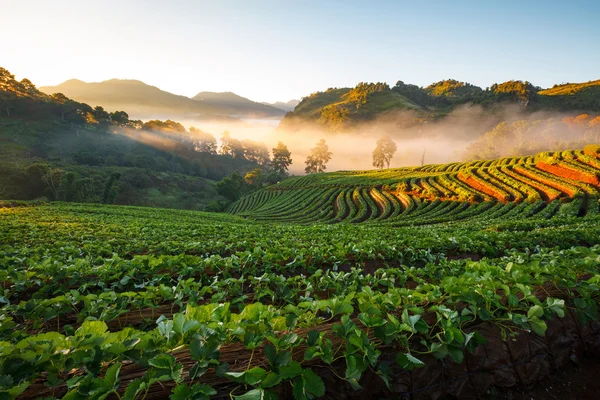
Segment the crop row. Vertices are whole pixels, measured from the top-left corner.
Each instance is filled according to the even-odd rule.
[[[127,207],[56,205],[0,210],[2,226],[0,251],[3,306],[0,315],[0,375],[4,376],[0,390],[5,397],[126,398],[195,398],[229,394],[235,398],[319,397],[333,389],[328,374],[349,390],[370,384],[365,374],[381,380],[380,387],[395,376],[387,367],[390,360],[397,371],[417,371],[424,361],[436,358],[460,363],[488,339],[481,323],[491,324],[508,337],[529,331],[545,336],[555,319],[573,312],[584,330],[587,321],[596,320],[600,277],[600,239],[597,209],[584,218],[574,218],[567,212],[572,203],[476,203],[424,200],[414,204],[415,221],[443,220],[444,216],[473,213],[481,219],[453,220],[422,227],[403,227],[373,223],[303,226],[251,223],[232,216]],[[376,192],[347,191],[343,197],[361,196],[369,209],[374,210],[366,197]],[[480,260],[445,257],[473,252],[490,258]],[[537,217],[552,207],[558,215],[551,219]],[[495,222],[483,217],[501,213],[503,217]],[[340,197],[337,190],[330,190],[330,198]]]

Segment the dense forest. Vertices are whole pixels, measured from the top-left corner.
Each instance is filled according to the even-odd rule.
[[[93,107],[73,100],[59,93],[48,95],[41,92],[27,79],[17,81],[7,70],[0,68],[0,187],[0,198],[20,200],[39,199],[82,202],[95,202],[177,208],[222,210],[228,201],[232,201],[244,193],[266,184],[280,181],[286,174],[286,170],[274,174],[270,172],[270,152],[264,144],[251,141],[233,139],[226,131],[221,139],[222,145],[218,150],[216,138],[211,134],[195,128],[188,130],[178,122],[154,120],[147,121],[131,120],[125,111],[106,112],[101,106]],[[244,178],[249,173],[248,183]],[[231,176],[235,184],[233,190]]]
[[[370,121],[386,113],[411,110],[415,124],[441,118],[460,106],[468,104],[478,104],[493,113],[506,105],[513,105],[528,113],[539,111],[584,112],[600,111],[600,80],[578,84],[568,83],[559,85],[543,90],[529,82],[514,80],[496,84],[484,89],[468,83],[450,79],[434,83],[426,87],[409,84],[399,81],[391,89],[386,83],[359,83],[355,88],[330,88],[323,92],[316,92],[304,98],[292,112],[288,112],[282,122],[281,127],[290,130],[297,129],[307,122],[312,123],[332,131],[343,131],[357,127],[360,122]]]

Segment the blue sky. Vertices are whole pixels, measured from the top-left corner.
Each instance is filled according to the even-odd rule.
[[[232,91],[258,101],[289,100],[332,87],[352,86],[361,81],[383,81],[393,85],[397,80],[422,85],[449,78],[467,81],[483,87],[511,79],[528,80],[543,87],[563,82],[575,82],[600,79],[600,1],[504,0],[455,1],[253,0],[140,1],[136,0],[73,1],[59,0],[0,0],[0,34],[3,39],[0,64],[21,78],[26,77],[38,85],[54,85],[71,78],[94,81],[116,78],[138,79],[174,93],[191,96],[200,91]]]

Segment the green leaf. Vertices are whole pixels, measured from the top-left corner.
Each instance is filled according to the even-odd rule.
[[[453,360],[457,363],[462,363],[464,356],[464,354],[462,348],[455,346],[447,346],[447,349],[448,353]]]
[[[381,362],[378,369],[376,372],[379,377],[383,380],[388,390],[391,390],[390,379],[391,381],[391,373],[392,373],[390,364],[386,362]]]
[[[322,343],[322,352],[321,359],[327,364],[331,364],[333,361],[333,352],[332,343],[330,339],[324,339]]]
[[[260,367],[253,367],[245,372],[244,381],[248,384],[253,386],[258,384],[267,374],[266,370]]]
[[[539,318],[543,316],[543,309],[542,307],[538,305],[534,305],[528,310],[527,317],[529,319],[533,317],[535,317]]]
[[[362,373],[365,369],[364,362],[360,359],[353,355],[348,355],[350,356],[346,356],[346,368],[345,377],[354,389],[357,390],[362,389],[359,383]]]
[[[183,335],[184,332],[185,316],[183,313],[176,313],[173,317],[173,331],[181,335]]]
[[[544,336],[547,329],[547,326],[545,322],[536,318],[529,320],[532,329],[536,334],[540,336]]]
[[[281,378],[285,380],[291,379],[302,374],[303,370],[300,364],[301,363],[299,363],[295,361],[290,361],[289,365],[283,366],[279,370]]]
[[[320,349],[315,346],[313,346],[307,348],[304,355],[304,360],[308,360],[307,361],[312,359],[316,356],[321,354],[319,350]]]
[[[270,344],[265,345],[264,350],[266,356],[268,360],[271,365],[274,365],[275,360],[277,353],[277,351],[273,345],[269,343]]]
[[[246,383],[253,386],[257,384],[266,376],[267,372],[262,368],[258,367],[254,367],[248,370],[239,372],[225,372],[223,375],[237,382]]]
[[[288,365],[291,360],[292,356],[291,352],[287,351],[283,351],[278,353],[275,358],[274,363],[275,368],[279,369],[279,368],[283,366]]]
[[[278,385],[282,380],[281,376],[278,374],[274,372],[269,372],[266,376],[261,382],[261,387],[264,388],[269,388]]]
[[[480,308],[478,311],[478,315],[481,320],[486,321],[490,320],[492,316],[488,310],[484,308]]]
[[[396,358],[396,362],[397,362],[399,366],[410,371],[416,368],[424,367],[424,363],[420,360],[416,358],[409,353],[399,353]]]
[[[215,389],[208,385],[199,383],[197,383],[189,387],[185,384],[180,384],[173,389],[173,393],[170,397],[171,400],[209,400],[211,396],[217,393]]]
[[[299,376],[294,379],[293,384],[293,396],[294,400],[307,400],[307,396],[306,395],[304,386],[305,384],[303,376]]]
[[[303,375],[305,383],[305,391],[310,394],[317,397],[323,396],[325,393],[325,387],[324,383],[321,378],[317,375],[310,368],[304,369]]]
[[[138,378],[136,378],[127,385],[127,387],[123,396],[122,395],[122,400],[134,400],[136,397],[141,391],[146,389],[147,385],[142,379]]]
[[[565,307],[564,300],[560,299],[551,298],[547,298],[546,301],[548,308],[558,316],[562,319],[565,315]]]
[[[122,364],[120,363],[113,365],[107,369],[105,376],[105,380],[111,387],[116,389],[118,387],[118,383],[117,380]]]
[[[315,346],[320,336],[319,332],[315,330],[312,330],[308,332],[307,337],[307,345],[310,346]]]
[[[190,394],[190,388],[185,384],[180,384],[173,388],[172,393],[170,397],[171,400],[187,400],[191,397]]]
[[[149,360],[149,365],[154,367],[157,368],[163,369],[167,369],[171,370],[173,367],[175,363],[175,359],[172,355],[161,354]]]
[[[191,392],[194,399],[209,399],[209,397],[217,394],[217,392],[214,388],[209,385],[200,383],[195,383],[191,388]]]
[[[277,395],[271,392],[267,391],[263,389],[254,389],[242,395],[238,396],[234,396],[233,395],[234,399],[243,400],[277,400]]]
[[[88,320],[83,322],[81,326],[76,330],[75,334],[76,336],[93,335],[102,335],[108,331],[108,327],[106,323],[102,321],[90,321]]]

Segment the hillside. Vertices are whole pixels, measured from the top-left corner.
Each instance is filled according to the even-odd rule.
[[[525,113],[539,111],[594,112],[600,111],[600,81],[596,81],[579,84],[566,84],[543,90],[526,81],[513,80],[492,85],[486,89],[464,82],[448,79],[423,87],[398,81],[394,87],[390,88],[385,84],[361,83],[354,88],[331,88],[323,92],[316,92],[304,98],[293,111],[287,114],[280,127],[292,130],[296,129],[306,123],[316,124],[332,131],[346,131],[357,127],[361,122],[368,121],[392,112],[411,110],[414,114],[416,123],[424,123],[430,120],[442,118],[458,107],[468,104],[479,104],[491,115],[506,105],[515,105]]]
[[[285,111],[270,105],[266,105],[262,103],[255,102],[231,92],[201,92],[192,98],[192,99],[219,110],[219,114],[225,114],[234,116],[255,117],[282,117],[285,113]]]
[[[106,203],[192,209],[203,209],[211,202],[224,199],[217,193],[216,182],[237,171],[243,174],[259,165],[256,161],[216,153],[216,139],[211,135],[196,129],[188,131],[178,122],[153,120],[145,123],[130,119],[127,113],[120,111],[109,113],[101,107],[92,107],[60,95],[49,96],[41,92],[28,80],[17,81],[7,70],[0,68],[0,184],[0,199],[27,200],[42,198],[65,201]],[[247,143],[245,150],[249,149],[260,144]]]
[[[89,83],[73,79],[56,86],[39,87],[40,91],[47,94],[61,93],[74,100],[95,106],[99,105],[110,111],[127,110],[132,118],[140,119],[159,118],[180,119],[205,118],[209,116],[226,116],[232,114],[243,116],[260,116],[264,117],[279,116],[285,114],[282,110],[256,103],[233,94],[217,94],[206,100],[202,99],[193,100],[187,97],[173,94],[137,80],[126,80],[114,79],[101,82]]]
[[[309,223],[313,222],[340,223],[377,222],[396,225],[428,224],[466,219],[514,214],[551,216],[565,209],[583,215],[587,213],[597,214],[600,195],[600,146],[590,145],[583,150],[543,153],[529,157],[521,157],[396,169],[365,171],[344,171],[309,175],[289,180],[242,198],[230,207],[230,212],[253,220]]]
[[[579,109],[586,110],[591,109],[596,110],[600,109],[600,80],[581,83],[568,83],[560,85],[556,85],[551,88],[538,92],[538,95],[546,106],[561,110]]]
[[[318,92],[302,99],[292,112],[287,113],[281,125],[282,128],[293,128],[295,124],[299,124],[306,121],[311,121],[323,126],[332,131],[342,131],[347,129],[358,122],[372,119],[377,115],[392,110],[422,110],[420,106],[405,96],[392,91],[387,84],[379,83],[375,84],[360,83],[354,88],[331,88],[324,92]]]

